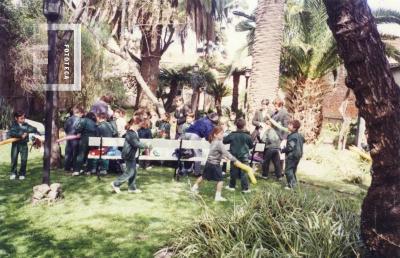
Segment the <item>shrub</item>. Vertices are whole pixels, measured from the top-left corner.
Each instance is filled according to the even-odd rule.
[[[353,257],[357,255],[357,250],[360,250],[358,205],[353,201],[330,196],[329,199],[323,199],[314,193],[297,191],[293,192],[285,192],[278,190],[272,192],[264,191],[255,195],[253,200],[243,206],[235,207],[232,213],[222,215],[206,212],[191,228],[181,231],[172,244],[172,249],[176,257]]]

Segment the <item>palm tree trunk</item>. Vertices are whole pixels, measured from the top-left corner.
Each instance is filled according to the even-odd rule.
[[[239,104],[239,86],[241,73],[237,72],[233,72],[233,82],[232,99],[231,110],[235,112],[237,112]]]
[[[329,18],[328,23],[337,42],[340,56],[344,59],[344,63],[348,73],[346,81],[347,86],[352,89],[356,97],[356,101],[361,116],[365,119],[368,132],[368,142],[373,160],[372,171],[372,182],[362,206],[361,221],[361,229],[362,237],[373,257],[400,257],[400,154],[399,150],[400,140],[400,91],[393,78],[388,61],[385,56],[384,47],[371,12],[365,0],[325,0]]]
[[[251,110],[255,110],[260,104],[262,99],[267,98],[271,100],[277,96],[279,85],[279,72],[281,48],[283,34],[284,16],[284,0],[259,0],[256,15],[256,24],[254,44],[252,54],[253,59],[252,67],[251,82],[249,88],[249,104]]]
[[[288,81],[286,88],[286,106],[289,112],[293,114],[293,118],[299,120],[302,125],[300,130],[304,136],[307,143],[314,143],[319,137],[322,127],[323,117],[322,112],[324,99],[326,95],[331,89],[331,85],[323,79],[317,79],[315,80],[298,78],[300,79]]]

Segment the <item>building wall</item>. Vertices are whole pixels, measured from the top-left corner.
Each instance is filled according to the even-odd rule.
[[[339,111],[340,106],[345,98],[346,93],[348,89],[345,84],[346,70],[342,65],[338,70],[338,75],[336,83],[336,86],[333,91],[326,96],[324,100],[323,109],[324,122],[338,122],[342,120],[342,117]],[[355,104],[355,96],[351,90],[349,98],[349,103],[347,109],[346,115],[350,116],[351,118],[356,119],[358,115],[358,110]],[[397,66],[392,66],[392,70],[395,81],[400,87],[400,65],[395,65]]]

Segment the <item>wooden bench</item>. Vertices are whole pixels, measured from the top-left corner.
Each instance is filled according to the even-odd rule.
[[[178,166],[174,172],[174,176],[179,180],[178,171],[181,162],[200,162],[204,165],[208,156],[210,144],[207,140],[183,140],[161,139],[140,139],[141,142],[147,145],[151,145],[152,147],[149,155],[141,155],[138,150],[138,160],[143,161],[153,160],[160,161],[174,161],[178,162]],[[123,147],[125,140],[124,138],[94,137],[89,137],[89,147],[96,147],[100,149],[107,147]],[[175,150],[179,150],[180,153],[182,149],[200,149],[203,154],[199,157],[184,158],[174,155]],[[88,155],[88,159],[95,159],[118,160],[122,159],[120,155],[103,155],[100,151],[99,155]],[[251,152],[252,161],[255,152],[264,151],[264,144],[256,144]],[[229,150],[229,144],[224,146]],[[157,155],[153,154],[157,153]]]

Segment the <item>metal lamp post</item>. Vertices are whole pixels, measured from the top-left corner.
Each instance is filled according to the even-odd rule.
[[[246,79],[245,92],[244,106],[244,110],[246,109],[247,105],[247,97],[248,83],[251,73],[251,69],[246,69],[245,71],[245,75],[244,73]]]
[[[48,70],[46,82],[46,94],[45,117],[45,142],[44,146],[43,169],[43,178],[42,180],[44,184],[50,184],[50,162],[51,158],[52,142],[53,110],[54,106],[53,100],[54,98],[54,89],[52,85],[50,89],[48,87],[51,85],[57,84],[58,80],[57,61],[57,32],[54,28],[54,24],[62,18],[63,0],[43,0],[43,13],[47,20],[48,26],[48,44],[49,48],[48,53]]]

